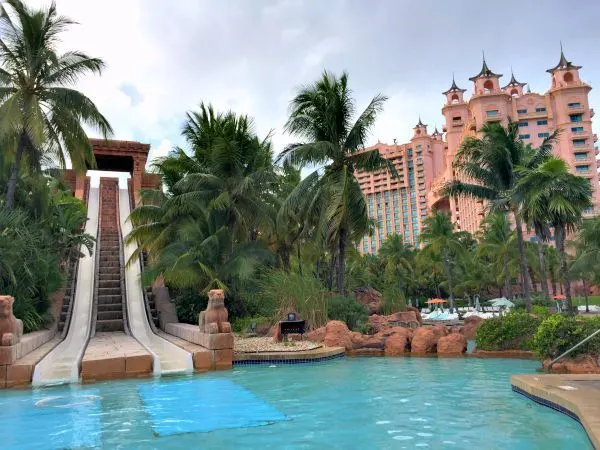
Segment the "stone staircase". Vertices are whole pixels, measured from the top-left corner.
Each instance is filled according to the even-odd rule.
[[[121,278],[121,267],[118,222],[117,198],[118,192],[118,179],[101,178],[100,185],[100,238],[99,247],[100,251],[97,270],[98,274],[96,332],[103,332],[124,331],[123,302],[123,296]]]

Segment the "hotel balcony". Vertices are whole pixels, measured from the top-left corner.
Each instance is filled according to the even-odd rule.
[[[462,127],[464,125],[464,121],[462,119],[460,120],[453,120],[452,122],[452,126],[455,127]]]
[[[487,122],[498,122],[503,120],[504,119],[504,115],[501,113],[496,113],[498,114],[490,115],[485,114],[487,115],[483,119]]]
[[[567,105],[568,108],[570,112],[583,112],[584,110],[584,106],[581,104],[577,104],[579,105]]]

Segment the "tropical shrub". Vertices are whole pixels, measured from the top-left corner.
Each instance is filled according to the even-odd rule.
[[[174,301],[175,303],[177,316],[180,322],[191,324],[198,324],[199,314],[201,311],[205,310],[208,302],[208,297],[204,295],[201,295],[191,289],[184,289],[175,292]]]
[[[392,314],[396,312],[401,311],[405,308],[406,304],[405,296],[403,292],[397,285],[393,284],[385,287],[382,293],[382,300],[381,305],[383,313],[387,315]]]
[[[320,281],[311,275],[304,275],[293,272],[288,273],[282,270],[270,270],[264,274],[261,281],[260,296],[268,304],[275,304],[274,321],[286,319],[289,312],[295,312],[306,321],[306,325],[309,330],[323,326],[327,320],[327,303],[326,292]]]
[[[534,304],[532,307],[532,314],[533,314],[537,317],[543,320],[544,319],[550,316],[550,313],[547,307],[540,305]]]
[[[366,307],[358,302],[356,300],[354,296],[334,296],[329,298],[328,305],[328,316],[329,320],[339,320],[345,322],[349,329],[356,331],[366,324],[368,320],[368,313]]]
[[[516,311],[503,316],[498,317],[485,320],[477,331],[476,340],[477,348],[483,350],[531,350],[533,337],[539,325],[540,321],[526,313]]]
[[[232,323],[232,328],[234,332],[244,332],[249,329],[252,324],[255,323],[257,329],[262,326],[269,325],[273,322],[273,319],[269,317],[255,316],[248,316],[234,319]]]
[[[600,318],[580,319],[572,317],[568,317],[558,314],[554,314],[543,321],[535,334],[533,341],[533,347],[537,355],[541,358],[555,358],[575,345],[600,328]],[[597,336],[572,352],[569,356],[576,356],[581,354],[592,353],[596,354],[600,353],[600,336]]]

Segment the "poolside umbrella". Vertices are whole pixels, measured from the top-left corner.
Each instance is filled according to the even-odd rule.
[[[554,294],[553,299],[557,300],[562,299],[566,299],[566,296],[562,294],[557,294],[559,295],[555,295]]]
[[[495,307],[515,307],[514,303],[507,299],[503,297],[504,298],[499,298],[488,301]]]
[[[442,299],[436,298],[432,299],[429,300],[425,302],[428,304],[439,304],[446,303],[447,301]]]

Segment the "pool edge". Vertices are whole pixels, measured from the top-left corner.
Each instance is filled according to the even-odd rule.
[[[586,389],[578,389],[574,391],[564,391],[557,386],[575,381],[600,380],[599,376],[576,375],[572,376],[548,375],[512,375],[511,380],[511,386],[513,391],[539,404],[566,415],[581,424],[588,437],[593,448],[600,449],[600,408],[588,400],[598,394],[591,392],[585,393]]]

